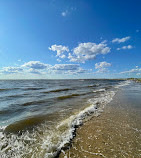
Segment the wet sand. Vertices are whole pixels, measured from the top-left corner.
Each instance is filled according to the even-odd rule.
[[[60,155],[59,158],[103,158],[101,157],[108,158],[140,158],[141,156],[141,117],[140,94],[131,97],[132,93],[127,89],[123,91],[120,91],[115,95],[113,99],[105,108],[101,115],[97,116],[98,117],[94,116],[88,121],[87,121],[80,127],[76,130],[76,136],[72,141],[71,148],[70,146],[68,150],[62,150]],[[132,106],[137,103],[137,106]]]

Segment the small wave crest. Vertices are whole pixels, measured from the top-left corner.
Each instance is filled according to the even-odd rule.
[[[119,83],[119,84],[114,87],[118,89],[120,89],[118,88],[123,87],[128,85],[132,82],[128,80],[127,81],[123,81]]]
[[[88,87],[97,87],[101,85],[99,84],[91,84],[93,85],[88,85]]]
[[[36,105],[43,103],[46,103],[48,101],[46,99],[44,100],[32,101],[26,102],[22,104],[21,105],[21,106],[25,106]]]
[[[47,91],[46,91],[42,93],[47,93],[54,92],[55,94],[55,92],[68,91],[73,89],[67,88],[64,89],[58,89]]]
[[[39,87],[35,88],[37,87],[33,88],[35,87],[27,87],[29,88],[25,88],[23,89],[28,91],[29,90],[40,90],[45,88],[39,88],[41,87],[37,88]]]
[[[6,91],[18,89],[20,88],[3,88],[1,89],[0,90],[1,91]]]
[[[71,98],[82,95],[80,94],[69,94],[71,95],[66,95],[58,97],[56,98],[59,100],[67,99]]]
[[[107,90],[105,89],[99,89],[92,92],[95,92],[93,93],[101,92],[105,92]]]
[[[0,89],[0,91],[4,91],[9,89]]]

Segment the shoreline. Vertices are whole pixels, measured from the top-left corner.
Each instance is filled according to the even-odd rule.
[[[79,158],[86,157],[92,158],[97,157],[95,158],[108,157],[131,157],[136,156],[136,158],[140,157],[139,156],[139,151],[135,149],[140,147],[140,143],[136,137],[139,138],[139,132],[135,131],[137,129],[141,127],[135,128],[138,126],[134,120],[135,119],[131,120],[132,116],[134,118],[131,114],[134,113],[132,108],[127,109],[126,105],[126,101],[128,102],[124,97],[125,94],[121,91],[119,93],[119,90],[115,96],[114,96],[112,101],[106,105],[102,114],[97,117],[93,116],[87,121],[83,123],[83,125],[76,129],[75,133],[75,137],[71,140],[69,144],[66,148],[62,148],[60,152],[57,157],[60,158],[66,158],[71,157],[71,158],[75,157]],[[130,145],[130,150],[127,146]],[[122,104],[124,105],[125,103],[125,107],[123,106],[122,108]],[[129,127],[134,126],[132,129]],[[128,145],[127,144],[129,141]]]
[[[130,79],[126,79],[129,80],[134,81],[140,83],[141,82],[141,78],[128,78]]]

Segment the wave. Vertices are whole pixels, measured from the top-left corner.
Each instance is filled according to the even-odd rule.
[[[29,94],[18,94],[16,95],[9,95],[5,97],[10,98],[17,98],[26,97],[24,96]]]
[[[45,99],[41,100],[33,101],[26,102],[22,104],[21,105],[21,106],[25,106],[36,105],[44,103],[48,103],[52,101],[53,100],[57,100],[55,99],[60,100],[71,98],[82,95],[86,95],[84,94],[69,94],[71,95],[66,95],[52,98]]]
[[[9,109],[2,109],[4,110],[0,110],[0,115],[6,114],[11,112],[11,110]]]
[[[32,130],[33,128],[34,127],[38,125],[44,121],[45,116],[34,116],[36,117],[32,117],[19,121],[16,122],[7,126],[4,131],[4,132],[9,133],[18,133],[22,132],[26,130]]]
[[[88,85],[88,87],[97,87],[101,85],[99,84],[91,84],[93,85]]]
[[[93,93],[100,92],[105,92],[107,90],[105,89],[99,89],[92,92],[95,92]]]
[[[25,106],[26,106],[38,104],[45,103],[49,101],[49,99],[43,99],[45,100],[32,101],[23,103],[23,104],[20,105]]]
[[[61,100],[65,99],[72,98],[76,96],[80,96],[82,94],[72,94],[68,95],[57,97],[57,99]]]
[[[121,87],[129,85],[131,82],[132,81],[126,80],[128,81],[123,81],[119,83],[119,84],[114,87],[118,89]]]
[[[62,100],[66,99],[71,98],[82,95],[86,95],[86,93],[82,94],[73,94],[61,96],[52,98],[45,99],[41,100],[33,101],[26,102],[22,104],[21,105],[21,106],[25,106],[36,105],[44,103],[48,103],[52,101],[53,100]],[[87,92],[87,94],[88,94],[88,93]]]
[[[47,91],[41,92],[44,93],[52,93],[61,92],[65,91],[74,90],[77,88],[81,88],[90,87],[97,87],[101,85],[99,84],[94,84],[86,86],[76,87],[70,88],[58,89]]]
[[[106,92],[99,97],[100,98],[94,98],[87,101],[90,103],[90,106],[79,112],[75,115],[70,116],[70,117],[65,120],[60,122],[57,127],[58,130],[65,127],[68,127],[67,131],[65,136],[62,135],[63,138],[62,139],[63,141],[59,144],[58,149],[59,150],[65,146],[65,144],[69,143],[72,138],[74,137],[74,133],[76,129],[76,127],[80,126],[83,122],[84,119],[93,114],[96,116],[98,116],[101,112],[103,108],[104,108],[106,104],[110,102],[115,94],[115,92],[113,91],[109,91],[111,92]]]
[[[45,88],[38,88],[30,87],[28,88],[24,88],[24,90],[40,90]]]
[[[0,89],[0,91],[5,91],[18,89],[20,88],[2,88],[4,89]]]
[[[0,91],[4,91],[9,89],[0,89]]]
[[[43,92],[44,93],[57,92],[66,91],[73,90],[69,88],[65,88],[63,89],[59,89],[47,91]]]
[[[116,93],[115,91],[107,91],[104,89],[100,89],[96,91],[101,91],[105,92],[102,94],[97,98],[93,98],[88,100],[88,101],[90,104],[90,106],[81,111],[75,115],[70,116],[70,117],[65,120],[60,122],[57,127],[58,130],[63,127],[66,126],[68,127],[68,129],[65,136],[61,136],[63,137],[62,141],[63,140],[58,147],[58,150],[61,150],[65,145],[65,144],[69,143],[71,139],[75,136],[74,133],[76,129],[76,127],[81,126],[79,125],[83,124],[83,120],[89,116],[93,114],[96,116],[98,116],[103,110],[106,105],[113,100],[113,98]],[[130,82],[126,81],[127,82],[122,82],[116,87],[120,87],[125,86],[130,84]]]
[[[77,127],[83,123],[83,120],[89,116],[93,114],[97,116],[98,115],[99,115],[106,104],[111,101],[113,97],[116,93],[112,91],[99,95],[101,96],[98,98],[89,99],[88,102],[90,106],[82,110],[59,122],[57,124],[52,127],[45,124],[42,124],[42,121],[46,119],[41,117],[33,118],[26,119],[12,124],[6,127],[2,133],[0,130],[0,137],[2,137],[0,144],[0,152],[3,156],[12,158],[19,157],[41,157],[52,158],[56,156],[62,148],[66,146],[66,144],[70,143],[70,140],[74,138],[76,127]],[[40,127],[37,126],[38,130],[31,132],[29,130],[23,131],[23,126],[25,129],[29,129],[33,126],[38,125],[39,122],[43,125]],[[22,131],[22,134],[19,133],[19,131]],[[18,133],[19,134],[14,134],[14,133]]]
[[[82,82],[86,80],[82,79],[78,80],[81,81],[82,81]]]

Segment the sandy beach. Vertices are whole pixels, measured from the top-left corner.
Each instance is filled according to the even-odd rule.
[[[137,85],[133,85],[131,86],[119,91],[114,97],[112,101],[105,107],[103,112],[98,116],[94,116],[88,121],[87,121],[80,127],[76,131],[76,136],[73,140],[71,145],[68,150],[62,150],[59,158],[103,158],[137,158],[141,157],[141,125],[140,123],[141,119],[140,112],[141,114],[140,101],[141,94],[140,91],[140,87]]]

